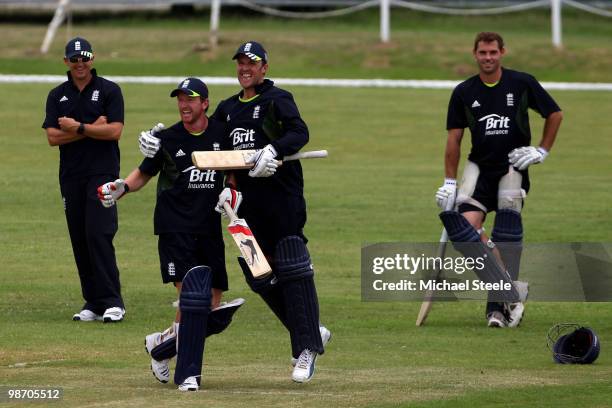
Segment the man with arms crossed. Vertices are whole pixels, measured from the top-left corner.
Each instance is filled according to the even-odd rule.
[[[531,75],[502,67],[501,61],[505,53],[504,42],[499,33],[483,32],[477,35],[474,43],[473,54],[479,68],[479,73],[458,85],[453,92],[448,107],[447,124],[448,136],[445,155],[445,183],[436,193],[436,200],[441,209],[455,209],[442,212],[440,216],[454,244],[458,242],[470,242],[475,245],[482,245],[483,254],[495,247],[499,263],[491,266],[492,270],[504,271],[510,280],[517,281],[522,248],[523,232],[521,214],[523,203],[530,186],[528,167],[544,161],[553,145],[562,119],[562,112],[553,99]],[[493,301],[490,292],[486,310],[487,324],[491,327],[517,327],[522,318],[526,293],[520,300],[516,296],[505,302]],[[466,127],[470,127],[472,146],[458,191],[456,183],[461,141]],[[535,110],[545,119],[543,134],[538,147],[531,146],[531,135],[529,125],[528,108]],[[490,239],[484,233],[483,224],[487,214],[494,210],[496,214]]]
[[[208,119],[206,113],[209,103],[207,86],[197,78],[186,78],[171,92],[170,97],[176,97],[181,120],[164,131],[161,123],[154,128],[158,142],[158,148],[154,156],[145,158],[139,167],[133,170],[125,180],[119,179],[100,186],[99,197],[104,206],[111,207],[125,193],[138,191],[153,177],[159,173],[154,222],[154,233],[159,236],[158,245],[163,283],[173,282],[179,294],[179,306],[174,323],[162,333],[157,332],[145,337],[146,351],[151,354],[151,369],[156,379],[164,383],[169,380],[169,360],[178,353],[176,370],[174,380],[181,391],[194,391],[199,389],[205,336],[220,332],[229,325],[232,313],[244,302],[241,298],[220,307],[222,292],[228,290],[228,284],[220,217],[214,209],[223,186],[223,175],[215,170],[200,171],[191,163],[191,152],[206,150],[220,150],[227,139],[224,123]],[[238,207],[241,198],[238,194],[231,203],[234,208]]]
[[[96,187],[106,180],[118,177],[120,157],[118,143],[123,129],[124,115],[124,103],[120,88],[114,83],[98,76],[93,66],[94,55],[90,42],[77,36],[68,42],[65,48],[64,62],[69,69],[67,81],[50,91],[46,105],[46,117],[42,127],[46,130],[49,146],[59,146],[60,156],[60,187],[71,241],[85,303],[81,311],[73,316],[74,321],[93,321],[116,322],[123,320],[125,310],[113,244],[118,225],[117,208],[104,208],[97,200]]]

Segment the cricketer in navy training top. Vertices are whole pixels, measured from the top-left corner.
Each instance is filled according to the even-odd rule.
[[[221,305],[222,292],[228,290],[223,238],[219,213],[214,210],[223,186],[223,173],[214,170],[200,171],[191,162],[191,152],[221,150],[227,141],[224,123],[207,118],[206,113],[209,103],[207,86],[197,78],[186,78],[169,95],[176,98],[181,120],[166,130],[160,123],[150,131],[142,132],[140,139],[155,138],[156,152],[149,151],[139,167],[133,170],[125,180],[120,179],[100,185],[99,196],[104,206],[111,207],[126,193],[138,191],[159,173],[154,221],[154,232],[158,237],[158,249],[163,283],[171,282],[176,286],[180,301],[175,320],[167,330],[146,335],[145,348],[151,356],[151,369],[155,378],[164,383],[170,380],[169,362],[177,354],[177,361],[174,380],[182,392],[199,390],[205,337],[221,332],[228,326],[235,311],[244,301],[240,299]],[[231,204],[235,209],[239,204],[239,195]]]
[[[248,158],[248,162],[253,164],[253,169],[226,173],[225,185],[215,209],[225,215],[223,203],[233,201],[236,196],[243,198],[240,215],[246,220],[274,271],[262,280],[253,277],[246,261],[240,256],[239,263],[247,282],[253,291],[259,294],[289,332],[292,352],[293,380],[297,382],[307,382],[314,376],[316,357],[324,352],[324,347],[331,337],[330,331],[319,323],[319,308],[311,259],[306,246],[307,240],[303,233],[306,217],[306,205],[303,194],[303,176],[300,161],[289,161],[280,166],[277,159],[298,152],[309,140],[308,130],[290,93],[277,87],[265,77],[268,69],[268,54],[260,43],[252,41],[240,45],[233,58],[237,63],[237,75],[242,91],[219,104],[211,119],[226,122],[230,149],[236,150],[257,149],[256,153]],[[157,152],[159,140],[152,135],[146,134],[140,137],[141,152],[146,156]]]
[[[50,146],[59,146],[60,157],[59,176],[61,193],[72,246],[85,302],[81,311],[73,315],[73,320],[115,322],[123,320],[125,310],[113,244],[118,225],[117,208],[105,208],[99,204],[96,194],[96,187],[110,178],[118,177],[120,157],[118,143],[123,129],[124,115],[124,104],[122,94],[118,85],[99,76],[93,66],[95,56],[91,44],[83,38],[75,37],[66,44],[64,62],[68,69],[68,80],[49,92],[46,104],[46,116],[43,124]]]
[[[552,147],[562,120],[562,112],[556,103],[532,75],[502,67],[501,60],[505,54],[504,41],[498,33],[482,32],[477,35],[474,43],[473,54],[480,73],[457,85],[450,98],[446,125],[448,133],[445,156],[445,181],[436,193],[436,201],[441,209],[454,208],[439,214],[453,244],[465,255],[476,256],[491,255],[480,277],[482,281],[504,281],[513,283],[513,290],[501,295],[490,292],[486,310],[487,325],[491,327],[515,327],[519,325],[524,311],[524,302],[527,296],[527,285],[518,281],[523,235],[521,211],[530,185],[528,167],[543,162]],[[472,146],[458,190],[456,180],[463,134],[466,127],[470,129]],[[529,107],[545,118],[542,137],[538,146],[532,146],[528,112]],[[496,212],[490,239],[484,232],[483,225],[487,214],[492,211]]]
[[[240,215],[247,221],[274,271],[263,279],[254,279],[244,259],[238,258],[247,282],[253,291],[259,294],[289,332],[294,366],[292,379],[297,382],[308,382],[314,374],[316,357],[324,352],[324,347],[331,335],[330,331],[319,324],[319,307],[311,259],[306,245],[308,241],[303,232],[306,221],[306,205],[303,193],[304,183],[300,161],[289,161],[280,166],[278,160],[299,151],[309,140],[308,128],[300,115],[292,94],[275,86],[273,81],[265,78],[269,65],[268,53],[259,42],[249,41],[239,46],[233,57],[236,62],[237,76],[242,89],[239,93],[221,102],[212,117],[227,123],[230,141],[233,150],[258,149],[247,161],[255,165],[249,170],[236,170],[226,177],[226,188],[220,197],[219,206],[235,190],[239,190],[243,197]]]

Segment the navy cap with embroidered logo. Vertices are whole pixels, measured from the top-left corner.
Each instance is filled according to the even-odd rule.
[[[91,58],[93,55],[93,50],[91,45],[86,39],[79,37],[75,37],[69,41],[66,45],[65,50],[65,58],[71,58],[79,56]]]
[[[265,64],[268,60],[268,56],[266,51],[263,46],[259,43],[254,41],[250,41],[241,45],[237,50],[235,54],[232,59],[237,59],[242,53],[254,61],[263,61]]]
[[[204,82],[197,78],[189,77],[179,83],[178,87],[171,92],[170,97],[174,97],[178,95],[178,93],[183,93],[189,96],[194,97],[198,96],[204,98],[208,98],[208,89]]]

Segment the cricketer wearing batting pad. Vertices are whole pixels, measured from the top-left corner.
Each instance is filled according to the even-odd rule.
[[[504,41],[498,33],[482,32],[477,35],[474,43],[473,54],[480,73],[457,85],[453,92],[448,107],[447,124],[448,136],[445,155],[445,181],[436,194],[436,202],[442,209],[455,208],[439,215],[453,244],[464,254],[480,256],[487,255],[487,264],[479,277],[485,281],[504,281],[513,283],[513,289],[504,293],[489,293],[486,311],[487,324],[492,327],[517,327],[522,318],[527,290],[526,284],[518,282],[523,233],[521,211],[530,185],[528,167],[543,162],[554,143],[562,118],[560,108],[532,75],[502,67],[501,60],[505,54]],[[458,190],[456,181],[462,137],[466,126],[470,129],[472,146]],[[532,146],[528,112],[529,107],[545,118],[542,138],[538,146]],[[492,211],[496,212],[490,239],[484,232],[483,225],[487,214]]]
[[[91,44],[83,38],[75,37],[66,44],[64,62],[68,69],[68,80],[50,91],[46,103],[46,116],[43,124],[50,146],[59,146],[60,159],[59,174],[60,188],[73,251],[85,303],[79,313],[74,314],[73,320],[85,322],[93,321],[116,322],[123,320],[125,311],[113,242],[118,226],[117,208],[106,208],[100,205],[96,196],[96,187],[107,180],[118,177],[120,158],[118,142],[123,129],[124,115],[124,103],[121,91],[118,85],[99,76],[93,68],[94,56]]]
[[[141,135],[141,142],[155,133],[157,150],[143,161],[125,180],[118,179],[99,187],[100,199],[105,206],[112,206],[124,193],[138,191],[153,177],[159,173],[154,221],[154,232],[158,237],[158,248],[163,283],[173,282],[179,294],[179,308],[175,321],[167,330],[146,336],[145,343],[147,352],[151,354],[151,368],[154,375],[160,382],[167,382],[170,376],[169,360],[178,353],[174,380],[181,390],[197,390],[200,382],[202,356],[204,348],[204,336],[222,331],[230,322],[232,313],[243,303],[239,300],[226,305],[220,305],[222,293],[228,289],[220,215],[214,209],[223,186],[223,173],[214,170],[200,171],[191,162],[192,151],[220,150],[227,141],[224,123],[208,119],[206,113],[209,103],[207,86],[197,78],[186,78],[169,95],[176,98],[181,120],[166,130],[161,123],[152,130]],[[208,323],[204,326],[198,324],[201,320]],[[233,203],[235,207],[239,204],[238,200]],[[186,278],[188,271],[191,279]]]
[[[303,193],[303,181],[302,168],[299,161],[288,161],[279,166],[278,160],[297,152],[309,141],[308,129],[301,117],[291,93],[276,87],[272,81],[265,78],[268,68],[268,54],[260,43],[250,41],[241,45],[233,56],[236,61],[237,75],[242,91],[221,102],[212,117],[227,123],[230,142],[233,150],[257,149],[256,153],[247,160],[255,165],[252,169],[232,171],[232,176],[226,179],[230,185],[228,189],[241,190],[243,199],[239,214],[246,220],[273,270],[272,274],[262,279],[254,279],[244,258],[239,259],[247,282],[253,291],[259,294],[283,324],[289,332],[295,365],[292,377],[295,382],[308,382],[314,373],[316,357],[324,352],[323,344],[330,336],[328,329],[319,326],[319,308],[311,259],[306,246],[307,240],[303,233],[306,217],[306,205]],[[220,197],[219,204],[226,200],[227,194]]]

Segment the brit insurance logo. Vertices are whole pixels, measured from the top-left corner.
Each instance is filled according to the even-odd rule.
[[[189,173],[189,180],[187,188],[190,189],[211,189],[215,187],[216,171],[214,170],[205,170],[201,171],[194,166],[191,166],[182,171],[182,173]]]
[[[485,122],[485,135],[504,135],[509,133],[509,117],[507,117],[495,114],[490,114],[478,119],[478,122]]]
[[[91,101],[96,101],[96,103],[99,99],[100,90],[99,92],[99,90],[94,90],[92,94]]]
[[[255,146],[255,130],[251,129],[235,128],[231,131],[230,135],[234,149],[240,150],[243,149],[251,148]]]
[[[169,262],[167,266],[168,275],[171,276],[175,276],[176,271],[175,268],[175,264],[173,262]]]

